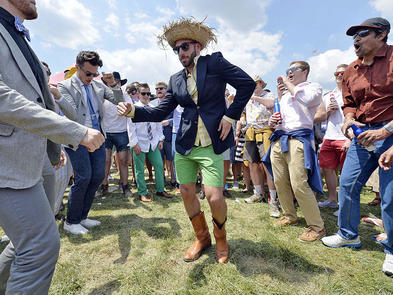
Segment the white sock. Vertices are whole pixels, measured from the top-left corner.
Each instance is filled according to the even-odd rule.
[[[278,200],[277,199],[277,195],[276,190],[269,190],[271,200],[274,201]]]
[[[259,195],[263,194],[262,193],[262,189],[261,185],[254,185],[255,193]]]

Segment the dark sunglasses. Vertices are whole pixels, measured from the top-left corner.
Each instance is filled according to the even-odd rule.
[[[338,71],[334,73],[335,78],[336,77],[340,75],[341,76],[343,76],[344,72],[345,71]]]
[[[89,76],[98,77],[99,75],[99,73],[95,72],[97,73],[92,73],[88,71],[86,71],[82,68],[79,68],[85,73],[86,77],[91,77]]]
[[[369,35],[371,31],[375,31],[377,35],[378,34],[381,32],[369,29],[365,29],[367,30],[362,30],[358,32],[353,35],[353,39],[356,39],[357,35],[358,36],[362,38],[365,37]]]
[[[185,42],[183,43],[179,46],[175,46],[173,49],[174,53],[178,55],[180,50],[180,48],[184,51],[188,51],[189,49],[190,44],[194,44],[198,42],[192,41],[188,42]]]
[[[291,72],[293,73],[298,70],[298,69],[303,70],[302,67],[291,67],[287,69],[286,72],[287,77],[290,71]]]
[[[143,96],[147,96],[145,95],[150,96],[151,94],[151,92],[142,92],[140,94]]]
[[[135,90],[128,90],[127,93],[133,95],[135,95],[137,91]]]
[[[165,87],[156,87],[155,90],[160,90],[167,89]]]

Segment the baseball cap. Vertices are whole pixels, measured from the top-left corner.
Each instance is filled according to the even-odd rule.
[[[360,29],[375,29],[390,32],[390,23],[386,19],[379,17],[375,17],[377,18],[371,18],[364,21],[359,25],[353,26],[352,26],[347,30],[346,35],[351,36],[352,36]]]

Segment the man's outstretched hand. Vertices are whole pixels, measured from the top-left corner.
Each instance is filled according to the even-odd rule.
[[[119,116],[125,116],[131,111],[132,105],[131,103],[127,102],[119,102],[117,106],[117,111]]]
[[[103,135],[97,130],[90,128],[89,127],[85,135],[80,144],[86,147],[88,147],[87,148],[89,152],[93,152],[97,149],[104,143],[105,139]]]

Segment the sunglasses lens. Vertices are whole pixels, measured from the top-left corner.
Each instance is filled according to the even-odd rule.
[[[141,92],[141,95],[144,96],[149,96],[152,94],[149,92]]]

